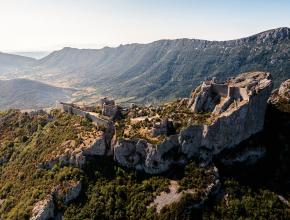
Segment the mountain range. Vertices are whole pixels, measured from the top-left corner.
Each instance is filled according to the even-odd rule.
[[[102,49],[79,49],[66,47],[61,50],[53,52],[47,56],[38,60],[16,56],[6,58],[9,62],[4,62],[6,57],[0,56],[0,77],[7,79],[18,77],[23,77],[60,86],[73,87],[81,89],[91,87],[96,88],[99,95],[111,96],[115,98],[125,98],[134,102],[158,102],[186,96],[190,90],[206,78],[215,77],[222,80],[246,71],[267,71],[272,73],[275,86],[278,86],[280,82],[290,77],[290,28],[284,27],[266,31],[249,37],[234,40],[224,41],[212,41],[192,39],[161,40],[146,44],[135,44],[121,45],[115,48],[106,47]]]

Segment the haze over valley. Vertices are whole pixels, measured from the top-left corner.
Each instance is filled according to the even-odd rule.
[[[26,78],[50,84],[58,87],[75,88],[84,91],[77,94],[78,101],[88,101],[91,96],[108,96],[128,102],[151,103],[184,97],[197,85],[204,79],[215,77],[222,80],[246,71],[271,71],[275,87],[290,76],[290,28],[284,27],[266,31],[242,39],[227,41],[212,41],[189,39],[161,40],[146,44],[134,44],[122,45],[116,48],[106,47],[102,49],[80,49],[67,47],[53,52],[41,59],[36,59],[0,53],[0,75],[2,79]],[[55,102],[60,97],[56,95]],[[86,92],[90,88],[90,93]]]

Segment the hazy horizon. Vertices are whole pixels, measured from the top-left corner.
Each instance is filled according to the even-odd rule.
[[[147,43],[162,39],[191,38],[209,40],[230,40],[249,36],[270,29],[289,26],[290,17],[289,13],[290,1],[282,0],[273,2],[242,0],[232,1],[228,0],[212,1],[183,0],[179,1],[174,0],[164,1],[142,0],[135,2],[127,0],[119,1],[115,0],[103,1],[95,0],[72,1],[64,0],[45,0],[41,1],[33,0],[22,1],[18,0],[5,0],[0,3],[1,38],[0,45],[0,52],[33,52],[58,50],[67,46],[81,48],[101,48],[105,46],[117,46],[121,44],[138,43]]]

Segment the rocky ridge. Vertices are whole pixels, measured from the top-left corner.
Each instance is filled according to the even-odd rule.
[[[193,91],[189,99],[182,99],[175,105],[187,110],[192,114],[202,114],[208,111],[206,119],[203,123],[197,123],[189,119],[189,125],[182,127],[179,131],[174,134],[168,132],[168,128],[176,126],[174,119],[167,118],[158,122],[158,126],[153,126],[156,130],[161,129],[166,136],[159,144],[151,143],[150,140],[139,138],[126,138],[118,136],[114,126],[106,126],[104,131],[96,131],[94,134],[88,133],[78,136],[84,141],[80,146],[70,140],[63,143],[62,148],[66,149],[65,152],[69,152],[68,158],[73,157],[76,159],[63,159],[60,157],[47,162],[54,162],[51,166],[45,168],[51,168],[56,164],[77,166],[82,167],[85,163],[87,156],[96,156],[114,155],[114,158],[120,165],[153,174],[157,174],[166,171],[174,164],[183,164],[193,157],[199,161],[200,165],[209,167],[212,158],[227,149],[234,149],[238,144],[247,139],[252,135],[262,130],[264,122],[264,116],[268,99],[271,93],[272,87],[271,77],[269,73],[261,72],[252,72],[250,73],[245,73],[224,82],[218,82],[214,79],[210,81],[205,81]],[[54,189],[51,195],[53,199],[61,200],[63,204],[68,204],[78,196],[82,187],[81,181],[80,182],[67,183]],[[258,148],[256,149],[242,149],[244,154],[238,154],[231,158],[222,159],[222,162],[227,165],[235,163],[242,163],[253,164],[265,154],[265,148]],[[33,211],[34,219],[48,219],[54,208],[51,202],[49,198],[35,204]],[[215,171],[215,178],[212,184],[208,185],[205,189],[206,196],[217,193],[220,186],[217,171]],[[276,93],[284,100],[289,93],[289,80],[281,84],[281,87],[272,94],[270,100],[272,100]],[[85,117],[84,111],[76,111],[69,108],[68,112],[73,114],[78,113]],[[156,203],[160,209],[159,197],[158,197]],[[149,120],[150,116],[144,116],[144,120]],[[144,114],[143,110],[138,108],[138,112]],[[159,196],[166,196],[168,194],[164,193]],[[176,196],[177,202],[181,196]],[[77,149],[70,152],[68,149]],[[189,189],[186,193],[192,193]],[[150,107],[153,112],[154,107]],[[118,119],[114,122],[118,124]],[[156,131],[151,135],[156,135]],[[81,157],[76,157],[76,155],[81,155]]]
[[[216,83],[212,81],[205,82],[192,93],[191,97],[187,102],[187,107],[193,112],[211,112],[209,119],[209,124],[193,124],[180,130],[180,133],[168,136],[164,141],[157,145],[141,139],[136,140],[120,138],[113,144],[114,152],[114,156],[117,162],[124,166],[139,170],[143,170],[148,173],[154,174],[166,171],[174,163],[183,163],[188,159],[194,156],[198,158],[206,164],[210,162],[213,156],[216,155],[226,148],[231,148],[263,129],[264,118],[267,102],[272,90],[272,82],[269,73],[259,72],[251,72],[242,74],[223,83]]]
[[[267,103],[269,97],[272,89],[272,81],[269,73],[261,72],[252,72],[239,75],[224,82],[218,82],[214,79],[210,81],[205,81],[193,91],[190,98],[181,100],[177,106],[184,109],[188,115],[194,114],[198,115],[207,112],[207,118],[201,123],[197,123],[189,119],[187,125],[183,126],[179,132],[174,131],[174,119],[161,118],[161,122],[153,123],[152,129],[145,127],[138,130],[143,132],[145,137],[152,136],[152,139],[140,138],[118,136],[118,133],[112,123],[103,123],[102,116],[92,113],[83,111],[72,106],[62,105],[62,110],[70,113],[79,115],[90,118],[93,114],[93,121],[97,125],[106,127],[105,131],[99,131],[98,136],[92,137],[91,141],[72,150],[70,146],[66,148],[65,153],[54,159],[48,161],[45,167],[51,167],[56,163],[76,165],[80,167],[84,165],[85,161],[85,156],[106,155],[114,154],[114,159],[121,165],[126,167],[144,171],[151,174],[161,173],[168,170],[171,165],[175,163],[182,164],[192,157],[198,158],[201,164],[206,165],[210,163],[214,155],[218,154],[225,149],[234,147],[254,134],[262,130]],[[103,103],[103,110],[110,106],[117,108],[113,103]],[[136,121],[149,121],[148,117],[144,117]],[[157,140],[160,142],[156,144],[149,140],[154,140],[161,137],[165,137]],[[68,142],[63,144],[68,146],[73,143]],[[129,125],[131,130],[136,130],[133,126]],[[138,112],[144,113],[141,108]],[[178,109],[173,109],[173,112]]]
[[[74,181],[70,181],[72,182],[65,182],[61,185],[59,185],[52,189],[52,192],[45,199],[40,201],[35,204],[32,213],[30,220],[41,220],[54,219],[56,215],[55,216],[56,208],[56,201],[61,201],[62,204],[67,205],[71,202],[78,197],[82,189],[82,185],[80,181],[76,182]]]

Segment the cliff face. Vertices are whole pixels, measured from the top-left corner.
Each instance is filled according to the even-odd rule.
[[[259,72],[251,72],[242,74],[223,83],[216,83],[212,81],[205,82],[193,92],[191,97],[188,101],[187,108],[194,112],[208,110],[212,111],[207,124],[193,124],[181,130],[180,133],[167,137],[162,143],[155,145],[143,140],[132,140],[120,139],[113,145],[115,158],[121,165],[142,170],[148,173],[158,173],[166,171],[172,163],[183,163],[188,159],[192,157],[197,157],[202,162],[206,164],[210,162],[213,155],[217,154],[226,148],[232,148],[252,135],[262,130],[264,122],[264,117],[268,99],[271,93],[272,87],[272,81],[269,73]]]

